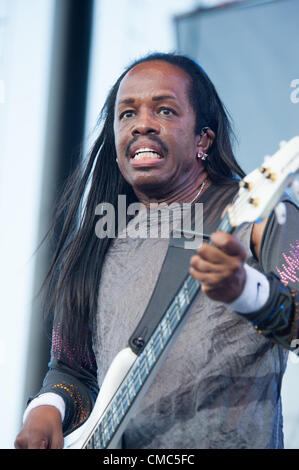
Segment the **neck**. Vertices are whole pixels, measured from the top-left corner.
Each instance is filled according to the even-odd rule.
[[[152,203],[165,203],[169,205],[173,203],[188,203],[195,202],[207,188],[210,184],[210,181],[205,171],[203,171],[198,178],[194,181],[188,181],[173,190],[168,192],[169,193],[156,192],[151,189],[151,192],[134,190],[139,201],[147,207]]]

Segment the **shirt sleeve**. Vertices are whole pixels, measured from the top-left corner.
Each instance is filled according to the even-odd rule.
[[[260,258],[259,262],[262,269],[265,273],[273,272],[278,275],[282,282],[286,283],[289,287],[298,290],[299,286],[299,212],[298,207],[294,202],[289,199],[284,199],[281,201],[285,204],[286,212],[286,222],[282,225],[278,224],[275,214],[272,212],[266,225],[262,239],[260,253]]]
[[[286,211],[286,222],[282,226],[278,223],[274,211],[269,217],[263,234],[260,251],[259,268],[266,274],[270,284],[270,294],[269,299],[265,306],[254,313],[250,313],[245,317],[250,320],[259,333],[288,349],[293,351],[292,344],[293,340],[299,339],[299,323],[298,318],[299,292],[299,260],[298,217],[299,213],[297,205],[288,198],[283,198],[282,201],[285,205]]]
[[[88,348],[84,351],[77,347],[71,347],[61,339],[61,325],[58,323],[53,329],[52,336],[51,359],[49,363],[49,369],[44,379],[41,390],[34,397],[30,397],[29,402],[44,393],[53,392],[62,397],[65,403],[65,414],[63,422],[63,430],[65,436],[81,425],[87,419],[91,412],[98,394],[97,369],[92,347],[92,334],[89,335]]]

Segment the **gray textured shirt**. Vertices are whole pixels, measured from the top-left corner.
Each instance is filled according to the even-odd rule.
[[[198,294],[189,319],[177,341],[169,353],[136,413],[130,422],[124,435],[124,447],[129,448],[181,449],[234,448],[283,448],[283,442],[280,382],[285,368],[287,352],[255,331],[250,322],[221,303],[210,300],[202,293]],[[157,280],[168,246],[168,239],[154,238],[133,238],[115,239],[105,259],[99,292],[97,325],[93,340],[98,369],[98,380],[100,385],[116,353],[126,346],[129,338],[143,314]],[[211,187],[203,194],[204,214],[204,231],[208,232],[215,228],[219,219],[219,200],[225,205],[232,196],[232,189],[223,192],[223,188]],[[248,264],[257,266],[250,249],[251,224],[246,224],[239,230],[238,235],[248,253]]]

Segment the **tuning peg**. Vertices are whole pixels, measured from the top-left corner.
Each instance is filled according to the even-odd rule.
[[[269,170],[266,177],[272,181],[276,181],[277,179],[277,174],[275,173],[271,173]]]
[[[253,187],[253,183],[251,182],[247,182],[243,180],[241,182],[240,180],[239,186],[246,189],[251,190]]]
[[[271,156],[267,155],[264,157],[264,161],[263,164],[259,169],[259,170],[261,173],[265,173],[267,171],[268,165],[268,164],[271,160]]]
[[[278,224],[281,225],[285,224],[287,216],[286,207],[284,203],[280,202],[275,208],[275,213],[277,220]]]
[[[258,207],[260,203],[260,200],[257,198],[250,198],[249,201],[249,203],[256,207]]]

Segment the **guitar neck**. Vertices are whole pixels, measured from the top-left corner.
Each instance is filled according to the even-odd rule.
[[[153,369],[155,368],[161,357],[163,352],[167,349],[183,321],[185,314],[200,288],[200,283],[188,275],[178,293],[163,317],[161,321],[141,353],[137,358],[110,403],[101,419],[99,424],[85,444],[84,448],[95,448],[102,449],[109,448],[111,442],[116,440],[116,433],[119,434],[120,427],[124,419],[139,396],[141,391],[144,391],[146,384],[152,376]]]
[[[235,229],[236,228],[232,226],[229,219],[228,213],[226,213],[224,217],[222,219],[219,225],[218,224],[217,230],[228,233],[233,233]]]

